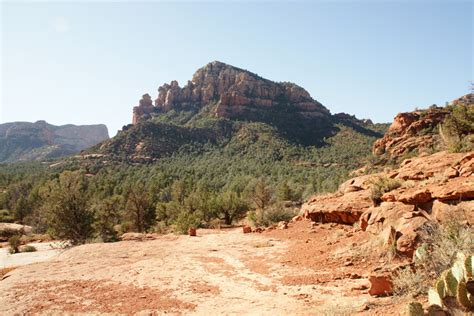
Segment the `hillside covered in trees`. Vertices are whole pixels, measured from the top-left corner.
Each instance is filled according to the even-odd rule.
[[[150,107],[150,97],[145,95],[134,112],[134,124],[126,126],[118,135],[72,157],[47,163],[0,165],[0,221],[17,222],[30,225],[39,233],[47,232],[56,237],[83,242],[92,238],[114,241],[120,233],[131,231],[158,231],[172,229],[177,232],[184,232],[190,227],[210,227],[221,224],[232,224],[246,216],[257,225],[266,225],[293,216],[301,203],[312,194],[335,191],[340,183],[347,179],[350,172],[363,166],[374,167],[415,155],[421,150],[431,152],[446,148],[455,151],[472,151],[472,105],[468,96],[462,98],[445,108],[434,107],[421,111],[400,114],[382,139],[389,124],[375,124],[344,114],[333,115],[296,85],[274,83],[233,67],[229,68],[217,63],[219,72],[215,91],[227,84],[227,89],[203,99],[203,91],[209,91],[204,82],[215,83],[214,63],[197,72],[196,78],[183,89],[193,88],[192,92],[180,91],[175,83],[161,87],[157,101]],[[241,77],[251,76],[242,89]],[[284,111],[289,111],[287,124],[283,124]],[[226,91],[232,91],[233,101],[228,101]],[[281,121],[270,121],[270,117],[281,117]],[[411,144],[419,144],[422,139],[426,148]],[[241,94],[247,95],[244,101],[237,97]]]

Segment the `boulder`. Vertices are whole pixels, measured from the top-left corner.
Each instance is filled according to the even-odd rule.
[[[405,256],[405,257],[412,258],[417,246],[418,246],[419,242],[419,237],[417,233],[416,234],[416,229],[411,230],[413,231],[409,231],[399,237],[396,243],[396,248],[398,253]]]
[[[295,222],[302,221],[304,219],[303,216],[299,215],[294,216],[291,220],[291,222]]]
[[[407,204],[411,204],[415,205],[422,204],[429,202],[432,198],[431,193],[428,189],[424,188],[422,189],[418,189],[414,188],[416,189],[409,189],[402,193],[398,196],[397,201]]]
[[[389,237],[384,237],[389,235],[394,229],[396,232],[396,243],[397,251],[401,254],[408,257],[412,257],[414,251],[419,242],[418,235],[418,231],[430,218],[429,214],[422,210],[418,210],[416,206],[404,204],[399,202],[383,202],[380,206],[371,208],[362,215],[360,221],[360,225],[361,229],[370,232],[375,235],[382,234],[382,238],[386,241],[390,241]]]
[[[375,179],[382,174],[378,173],[374,174],[358,176],[354,178],[350,179],[343,183],[339,186],[338,191],[342,193],[347,193],[356,191],[365,190],[369,189],[374,179]]]
[[[15,235],[27,235],[32,233],[32,227],[30,226],[18,224],[10,223],[0,223],[0,241],[5,241],[9,239],[11,237]]]
[[[433,219],[441,223],[448,221],[454,218],[461,221],[466,222],[470,225],[474,225],[474,201],[464,201],[460,202],[454,201],[442,201],[434,200],[432,207],[431,215]]]
[[[244,234],[250,233],[252,232],[252,228],[248,226],[243,226],[242,229]]]
[[[459,201],[464,200],[469,200],[474,199],[474,177],[458,177],[456,178],[450,179],[445,183],[440,183],[429,186],[429,190],[431,191],[432,198],[442,201],[455,200]]]
[[[380,237],[382,238],[384,245],[389,246],[395,243],[396,239],[396,233],[397,233],[394,227],[392,226],[388,226],[380,233]]]
[[[373,204],[369,197],[370,192],[367,189],[362,191],[356,191],[343,194],[332,194],[321,196],[317,196],[312,198],[302,206],[301,210],[304,214],[305,217],[317,222],[329,223],[352,224],[358,221],[363,212],[370,208]]]

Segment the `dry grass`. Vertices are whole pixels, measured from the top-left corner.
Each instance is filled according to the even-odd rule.
[[[474,252],[474,233],[471,227],[461,224],[455,221],[451,221],[440,225],[431,225],[425,226],[422,235],[424,243],[419,249],[425,249],[416,257],[413,269],[408,268],[399,271],[397,275],[393,277],[394,289],[394,293],[399,296],[412,297],[422,294],[426,294],[428,289],[442,272],[451,266],[455,260],[458,252],[466,253],[470,253]]]

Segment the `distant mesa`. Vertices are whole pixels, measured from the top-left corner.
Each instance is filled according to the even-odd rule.
[[[69,124],[67,125],[57,126],[49,124],[45,121],[41,120],[34,123],[26,122],[16,122],[0,124],[0,162],[19,162],[52,159],[74,154],[105,140],[109,138],[107,127],[103,124],[93,125],[84,125],[78,126]]]

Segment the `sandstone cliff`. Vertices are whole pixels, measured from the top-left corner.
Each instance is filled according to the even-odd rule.
[[[107,127],[104,125],[84,125],[80,126],[72,125],[55,126],[42,121],[38,121],[34,123],[24,122],[17,122],[0,124],[0,162],[13,162],[39,160],[55,158],[72,154],[94,145],[109,138]]]
[[[154,102],[149,94],[143,95],[138,105],[133,108],[133,126],[155,117],[161,117],[160,121],[166,121],[163,116],[187,116],[186,120],[179,120],[179,125],[191,120],[191,116],[202,118],[266,123],[277,129],[279,135],[292,142],[306,146],[311,145],[325,145],[325,139],[335,135],[338,131],[338,124],[349,126],[361,133],[371,137],[382,137],[379,131],[385,128],[378,125],[374,132],[375,125],[369,120],[363,121],[344,113],[333,115],[319,102],[311,97],[307,91],[298,85],[287,82],[275,82],[261,77],[253,73],[218,61],[214,61],[197,70],[184,87],[180,87],[177,81],[173,81],[158,88],[158,95]]]
[[[188,107],[197,107],[201,108],[211,103],[216,103],[213,113],[216,117],[251,119],[258,119],[262,111],[270,111],[277,108],[285,107],[287,111],[297,112],[306,117],[326,117],[330,115],[328,110],[316,100],[312,99],[306,90],[292,83],[278,83],[262,78],[251,72],[216,61],[215,61],[197,70],[189,82],[184,87],[180,87],[177,81],[173,81],[158,88],[158,96],[153,107],[149,94],[144,95],[138,106],[134,108],[133,123],[135,124],[147,118],[154,112],[165,112],[175,109],[182,109]]]

